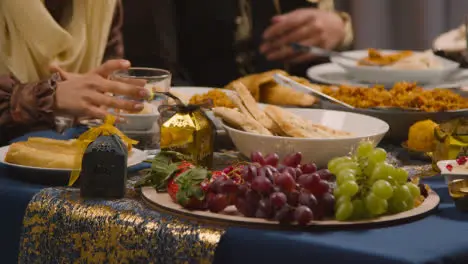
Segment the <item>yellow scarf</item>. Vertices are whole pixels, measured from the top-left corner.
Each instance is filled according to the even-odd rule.
[[[106,47],[116,5],[116,0],[73,0],[70,10],[70,15],[63,18],[60,24],[56,22],[44,5],[44,0],[0,0],[0,74],[6,74],[11,73],[23,83],[37,81],[50,75],[50,65],[56,65],[67,71],[77,73],[85,73],[101,64]]]

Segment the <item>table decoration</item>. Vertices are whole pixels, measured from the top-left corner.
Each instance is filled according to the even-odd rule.
[[[211,101],[201,105],[189,104],[185,105],[176,97],[177,101],[177,105],[163,105],[159,107],[160,115],[164,119],[161,126],[161,138],[160,142],[161,150],[170,150],[179,152],[190,157],[195,164],[212,167],[215,136],[215,126],[209,117],[204,112],[203,108],[211,105]]]
[[[139,142],[129,138],[114,126],[115,120],[116,122],[116,117],[112,115],[108,115],[105,120],[104,124],[98,127],[93,127],[78,137],[77,141],[81,149],[81,153],[75,157],[75,167],[72,171],[69,182],[69,186],[72,186],[78,179],[80,175],[83,155],[88,145],[101,136],[108,136],[115,135],[119,137],[122,141],[126,148],[130,151],[132,150],[132,146]]]
[[[90,144],[87,147],[83,155],[81,168],[80,193],[81,197],[86,198],[123,198],[125,191],[125,186],[127,179],[127,160],[128,154],[127,147],[116,134],[108,136],[100,136]]]

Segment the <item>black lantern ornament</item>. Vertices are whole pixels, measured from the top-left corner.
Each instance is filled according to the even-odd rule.
[[[118,135],[109,135],[107,136],[100,136],[94,141],[88,145],[83,155],[80,179],[80,191],[81,197],[88,198],[122,198],[125,194],[127,175],[127,161],[128,153],[127,148]]]

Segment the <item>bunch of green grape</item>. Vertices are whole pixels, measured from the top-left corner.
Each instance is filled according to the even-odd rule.
[[[393,214],[409,210],[413,208],[415,199],[420,197],[420,190],[418,186],[408,181],[408,172],[401,168],[397,168],[386,162],[387,154],[385,150],[381,148],[375,148],[371,142],[363,141],[359,145],[353,154],[349,156],[334,158],[328,164],[328,168],[336,177],[336,187],[334,191],[334,195],[336,200],[335,207],[335,218],[340,221],[365,219],[379,216],[385,214]]]

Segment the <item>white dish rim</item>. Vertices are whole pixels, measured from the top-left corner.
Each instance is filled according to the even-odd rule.
[[[320,141],[324,142],[331,141],[347,140],[354,139],[363,139],[375,136],[376,135],[385,134],[389,131],[390,127],[388,123],[378,118],[366,115],[355,113],[340,111],[321,109],[308,109],[311,111],[317,110],[334,112],[338,112],[345,113],[350,115],[363,116],[370,119],[374,119],[376,122],[380,122],[383,127],[382,131],[380,132],[367,135],[355,136],[351,135],[351,136],[332,138],[300,138],[280,136],[263,135],[245,131],[234,128],[228,125],[223,121],[223,127],[228,131],[234,131],[237,133],[247,135],[252,135],[257,136],[262,138],[275,139],[287,140],[296,141]],[[293,110],[296,109],[302,109],[300,108],[289,108]]]
[[[334,63],[345,68],[361,69],[366,70],[386,71],[393,72],[410,72],[414,73],[419,72],[428,72],[426,73],[434,72],[438,72],[442,71],[453,70],[459,67],[461,64],[447,59],[434,54],[433,54],[436,58],[444,64],[442,68],[438,69],[434,68],[424,69],[400,69],[396,68],[375,66],[363,65],[358,65],[356,60],[354,65],[341,62],[346,61],[353,61],[344,58],[338,57],[331,57],[330,60]],[[369,50],[364,50],[355,50],[342,52],[343,55],[347,55],[360,52],[367,53]],[[395,50],[379,49],[380,52],[387,53],[394,53],[403,51],[405,50]],[[415,54],[421,54],[425,52],[419,51],[409,50]]]

